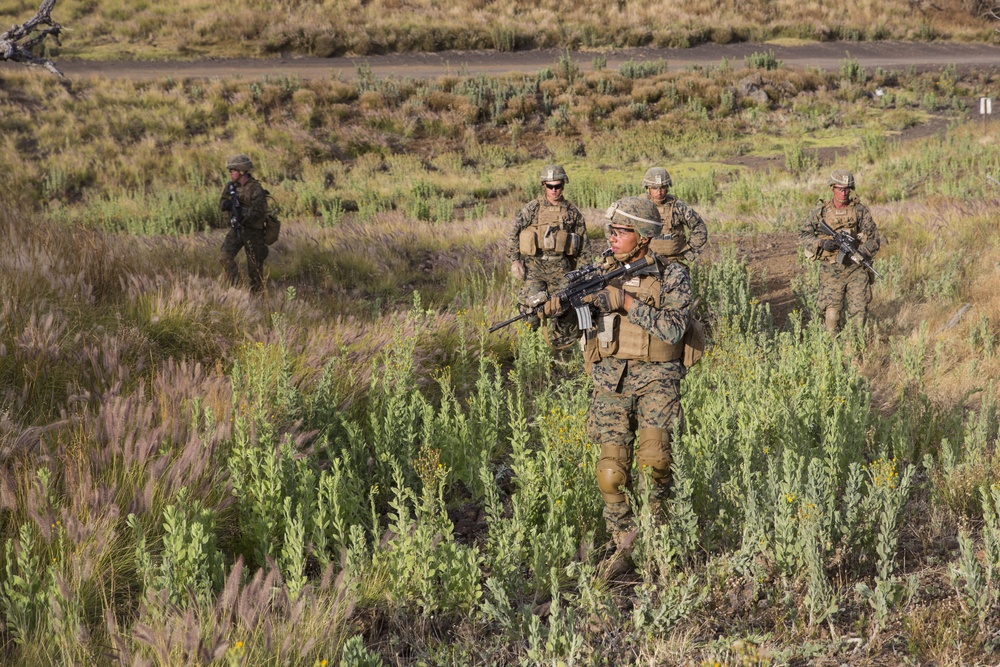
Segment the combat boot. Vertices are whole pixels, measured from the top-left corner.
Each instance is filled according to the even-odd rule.
[[[603,559],[598,568],[598,575],[605,580],[613,581],[633,570],[634,566],[632,555],[634,548],[634,543],[638,533],[638,527],[627,531],[619,529],[612,529],[612,539],[614,543],[614,551]]]

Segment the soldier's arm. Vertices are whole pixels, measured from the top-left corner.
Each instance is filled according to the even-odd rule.
[[[799,233],[800,244],[804,250],[806,255],[810,259],[818,257],[820,252],[819,223],[822,207],[816,207],[809,214]]]
[[[859,251],[869,258],[873,258],[880,248],[880,240],[878,235],[878,231],[870,212],[867,207],[861,207],[861,211],[860,230],[865,239],[864,243],[860,244]]]
[[[229,185],[227,184],[223,189],[222,194],[220,198],[220,209],[223,211],[230,211],[232,202],[229,193]]]
[[[588,238],[585,218],[578,208],[574,204],[569,204],[568,209],[568,214],[567,227],[570,232],[580,236],[582,245],[577,257],[585,259],[593,256],[590,239]]]
[[[244,223],[250,226],[263,226],[266,217],[267,209],[267,205],[266,196],[261,185],[255,182],[248,190],[247,197],[249,201],[246,203],[247,209],[244,218]]]
[[[513,262],[521,260],[519,235],[521,231],[532,223],[537,213],[538,205],[538,201],[534,200],[527,203],[516,216],[508,234],[507,253],[507,258],[509,262]]]
[[[687,329],[692,298],[690,283],[686,267],[676,263],[670,263],[664,270],[661,288],[661,299],[659,308],[635,300],[628,314],[628,320],[644,329],[654,336],[670,344],[675,344],[682,340]]]
[[[707,226],[699,214],[691,207],[682,201],[678,200],[675,210],[675,215],[681,213],[682,223],[691,231],[688,235],[688,244],[692,252],[699,255],[707,242],[708,236]]]

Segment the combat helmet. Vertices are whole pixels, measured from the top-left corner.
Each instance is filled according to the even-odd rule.
[[[246,154],[238,154],[231,157],[227,160],[226,167],[227,171],[234,170],[244,172],[248,172],[252,170],[253,166],[252,160]]]
[[[654,167],[647,170],[644,176],[642,183],[643,188],[657,188],[664,187],[668,188],[672,186],[672,180],[667,170],[661,167]]]
[[[544,167],[541,173],[541,182],[560,181],[564,183],[568,183],[569,179],[563,167],[559,165],[549,165]]]
[[[855,182],[853,174],[850,171],[837,169],[833,171],[830,175],[828,182],[828,186],[833,186],[846,187],[850,189],[855,189]]]
[[[640,237],[650,239],[660,235],[662,231],[662,223],[658,209],[652,201],[645,197],[632,196],[621,199],[612,204],[605,215],[608,222],[605,227],[607,234],[612,224],[634,229]]]

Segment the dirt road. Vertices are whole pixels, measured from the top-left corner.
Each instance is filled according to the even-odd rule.
[[[499,74],[509,72],[534,72],[541,68],[555,66],[562,54],[558,49],[505,53],[482,51],[392,54],[367,57],[246,59],[187,61],[116,61],[102,62],[61,60],[58,65],[68,77],[94,76],[112,78],[151,79],[170,76],[176,78],[209,78],[233,75],[254,76],[296,76],[303,79],[337,76],[350,80],[356,78],[358,65],[367,62],[375,75],[421,78],[433,78],[447,73],[464,74]],[[748,43],[723,45],[707,44],[690,48],[642,48],[604,51],[608,68],[615,68],[629,59],[640,61],[666,59],[669,69],[681,69],[688,66],[717,64],[724,58],[741,65],[744,57],[753,53],[769,50],[787,66],[800,68],[808,66],[837,71],[846,58],[856,59],[864,68],[906,69],[912,66],[918,70],[937,69],[950,65],[963,69],[1000,70],[1000,47],[982,44],[877,42],[871,43],[830,42],[788,46]],[[584,71],[590,70],[597,51],[570,52],[573,61]]]

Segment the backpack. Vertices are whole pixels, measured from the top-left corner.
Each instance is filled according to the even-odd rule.
[[[278,239],[280,232],[281,224],[275,213],[274,198],[265,188],[264,193],[268,201],[268,211],[265,219],[264,238],[265,244],[269,246],[274,244]]]

